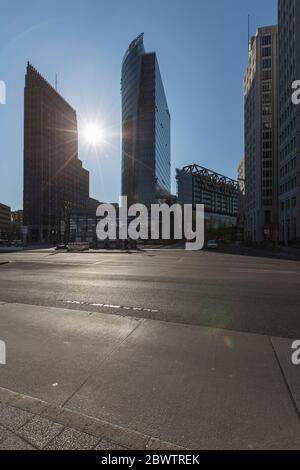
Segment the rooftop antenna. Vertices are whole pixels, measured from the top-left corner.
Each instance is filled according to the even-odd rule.
[[[58,81],[57,72],[55,75],[55,90],[58,91]]]
[[[251,49],[250,36],[250,14],[248,14],[248,55],[250,56]]]

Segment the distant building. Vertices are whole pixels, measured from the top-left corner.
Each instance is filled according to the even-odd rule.
[[[96,216],[96,212],[98,208],[101,203],[101,202],[93,198],[89,198],[88,209],[89,212],[91,212],[93,211]]]
[[[19,210],[15,211],[12,211],[11,214],[11,222],[20,226],[20,228],[23,224],[23,210]]]
[[[131,43],[124,56],[122,67],[121,91],[122,95],[122,195],[128,197],[128,203],[142,203],[148,206],[152,203],[167,198],[170,194],[171,185],[170,180],[170,115],[156,55],[155,53],[145,53],[143,41],[143,33]]]
[[[70,212],[67,225],[67,241],[72,243],[77,242],[88,242],[91,246],[102,245],[97,238],[96,228],[98,223],[104,217],[99,217],[96,215],[97,209],[100,204],[105,204],[90,198],[90,206],[88,210],[80,211],[74,211]],[[119,203],[111,203],[115,208],[117,216],[119,212]]]
[[[10,231],[11,227],[11,209],[10,207],[0,203],[0,240],[8,240],[9,238]]]
[[[297,242],[300,244],[300,106],[295,106],[291,100],[293,81],[300,79],[300,4],[299,0],[278,0],[279,49],[279,168],[279,238],[282,243],[289,244]]]
[[[238,211],[238,182],[215,172],[195,164],[185,167],[182,170],[176,169],[177,191],[178,202],[182,204],[192,204],[195,209],[196,204],[204,204],[205,208],[206,234],[215,232],[221,236],[223,232],[225,236],[229,229],[236,230]]]
[[[18,210],[16,211],[12,211],[11,214],[11,236],[12,240],[18,240],[22,239],[23,216],[23,210]]]
[[[82,167],[82,163],[78,157],[78,137],[76,112],[38,72],[28,62],[25,87],[24,134],[24,224],[28,229],[28,240],[34,242],[54,242],[59,240],[61,223],[66,220],[68,213],[72,210],[83,210],[88,208],[89,202],[89,172]]]
[[[249,47],[249,60],[244,79],[244,128],[245,164],[245,239],[253,242],[276,241],[278,234],[278,172],[277,168],[278,136],[278,102],[277,98],[278,90],[278,26],[269,26],[257,29],[256,37],[252,37]]]

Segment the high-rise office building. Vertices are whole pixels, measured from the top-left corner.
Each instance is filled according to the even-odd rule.
[[[155,53],[145,53],[143,41],[143,33],[129,45],[123,60],[121,85],[122,101],[122,195],[128,197],[128,203],[142,203],[148,206],[155,201],[164,199],[170,195],[170,115],[156,55]]]
[[[278,46],[278,26],[269,26],[257,29],[256,37],[252,37],[249,46],[249,60],[244,79],[244,132],[245,154],[245,239],[253,242],[274,241],[278,238],[278,172],[277,168],[278,142]]]
[[[24,225],[28,227],[28,239],[33,242],[53,242],[59,239],[61,224],[66,221],[69,212],[73,210],[82,210],[88,207],[89,201],[89,172],[82,167],[82,163],[78,158],[78,137],[76,112],[38,72],[28,63],[27,68],[24,98],[24,206]]]
[[[243,158],[240,162],[237,169],[238,192],[238,217],[237,222],[241,241],[242,240],[244,239],[245,211],[245,159]]]
[[[281,242],[288,244],[296,241],[300,242],[300,107],[293,104],[291,98],[293,81],[300,79],[300,4],[299,0],[278,0],[279,53],[279,171],[279,238]]]

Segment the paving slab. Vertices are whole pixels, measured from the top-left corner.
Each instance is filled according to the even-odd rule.
[[[300,417],[300,365],[293,364],[292,359],[292,354],[296,351],[292,349],[292,345],[294,341],[290,339],[273,337],[272,336],[271,340],[275,350],[276,354],[289,388],[291,394],[298,410],[299,415]],[[298,342],[300,339],[298,337]]]
[[[0,426],[0,443],[4,441],[6,439],[11,435],[10,430],[9,432],[7,428],[6,428],[1,425]]]
[[[91,315],[87,312],[36,306],[15,304],[0,305],[0,338],[6,342],[7,356],[7,364],[1,367],[0,386],[11,390],[58,404],[62,404],[74,393],[96,368],[138,325],[138,321],[133,318],[124,318],[111,315]]]
[[[16,431],[33,417],[31,413],[9,406],[3,406],[2,407],[0,403],[0,424],[4,426],[8,429],[12,431]]]
[[[95,448],[96,443],[98,449],[114,450],[121,449],[150,449],[185,450],[180,448],[174,444],[162,441],[126,428],[122,428],[89,416],[75,412],[67,408],[47,403],[36,398],[26,396],[6,389],[0,388],[0,407],[7,406],[12,406],[20,410],[31,410],[34,414],[34,418],[14,434],[13,432],[0,425],[0,442],[14,436],[19,439],[21,433],[24,441],[32,440],[36,446],[43,446],[44,442],[40,443],[41,438],[47,441],[55,429],[58,433],[54,433],[54,438],[43,448],[60,450],[74,448],[79,449]],[[58,430],[56,425],[60,425]]]
[[[66,405],[71,408],[131,428],[188,448],[207,449],[245,449],[300,448],[300,423],[292,403],[268,337],[159,322],[145,321],[97,371]]]
[[[36,450],[35,448],[19,437],[14,435],[15,436],[10,436],[2,442],[0,444],[0,450]]]
[[[101,450],[99,451],[108,450],[129,450],[124,447],[105,440],[101,440],[99,444],[95,447],[95,450]]]
[[[96,447],[99,442],[99,438],[95,437],[71,428],[66,428],[46,446],[46,450],[90,450]]]
[[[63,426],[38,416],[36,416],[26,424],[20,429],[18,430],[18,434],[20,437],[25,439],[36,447],[42,449],[55,437],[63,430]]]

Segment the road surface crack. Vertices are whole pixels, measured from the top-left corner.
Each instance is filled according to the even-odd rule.
[[[288,394],[292,403],[293,407],[294,407],[299,419],[300,419],[300,411],[299,409],[288,381],[283,368],[281,364],[276,350],[272,341],[271,337],[268,337],[274,354],[277,363],[288,392]]]
[[[88,381],[97,370],[116,352],[139,327],[145,320],[146,319],[139,319],[138,321],[137,319],[137,324],[120,343],[117,344],[115,348],[112,349],[110,353],[108,353],[105,357],[89,374],[86,378],[72,394],[65,400],[61,406],[62,406],[62,408],[66,406],[68,402],[72,400],[72,399],[79,391]]]

